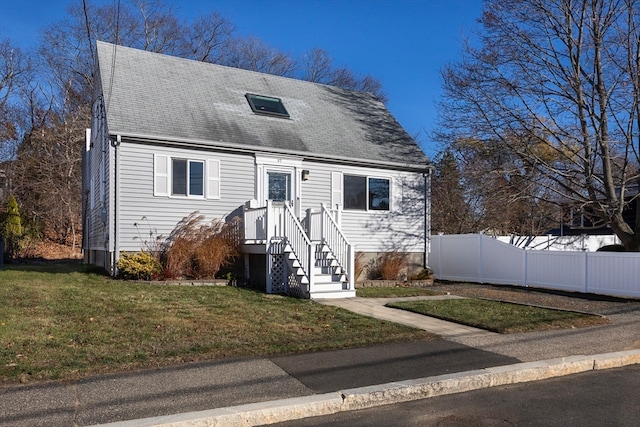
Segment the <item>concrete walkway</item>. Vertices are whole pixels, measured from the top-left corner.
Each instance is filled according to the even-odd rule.
[[[360,298],[362,297],[339,299],[321,299],[315,300],[319,303],[338,307],[363,315],[372,317],[397,323],[428,331],[446,338],[478,337],[483,336],[494,336],[498,334],[484,330],[438,319],[407,311],[390,308],[385,306],[387,303],[405,301],[458,299],[462,297],[447,295],[439,296],[424,296],[397,298]]]
[[[425,330],[437,334],[450,341],[481,350],[516,358],[521,361],[528,362],[579,355],[597,354],[640,349],[640,311],[636,306],[626,307],[623,303],[617,312],[608,314],[609,324],[575,329],[562,329],[509,334],[500,334],[437,319],[401,310],[384,307],[388,302],[437,299],[462,298],[452,295],[397,298],[355,298],[335,300],[327,299],[318,302],[343,308],[360,314],[403,324]]]

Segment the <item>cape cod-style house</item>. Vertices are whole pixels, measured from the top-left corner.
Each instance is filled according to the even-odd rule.
[[[406,253],[416,269],[428,265],[430,161],[380,101],[371,94],[164,55],[98,42],[92,128],[88,130],[84,167],[84,238],[85,262],[101,266],[115,274],[120,253],[141,250],[140,223],[167,236],[180,220],[196,210],[208,219],[242,218],[242,243],[246,274],[254,281],[264,281],[267,292],[286,292],[310,298],[355,296],[354,253],[359,252],[371,259],[388,250]]]

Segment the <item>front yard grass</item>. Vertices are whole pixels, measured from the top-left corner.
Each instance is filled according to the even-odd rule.
[[[345,310],[308,301],[232,287],[194,286],[168,286],[119,281],[100,274],[92,273],[79,264],[54,264],[50,265],[7,265],[0,272],[0,382],[25,382],[56,379],[70,380],[91,375],[199,361],[239,357],[262,356],[363,346],[388,342],[438,338],[427,332],[351,313]]]
[[[356,293],[357,297],[378,298],[395,298],[402,297],[425,296],[443,295],[443,292],[435,291],[427,289],[414,287],[368,287],[366,288],[357,288]]]
[[[388,307],[402,309],[450,321],[504,334],[511,333],[592,326],[593,325],[608,323],[607,319],[600,316],[579,313],[496,301],[475,299],[447,299],[443,300],[427,300],[387,303]]]

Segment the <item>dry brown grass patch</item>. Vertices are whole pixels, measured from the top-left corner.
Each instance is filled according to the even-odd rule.
[[[374,279],[391,280],[399,279],[401,272],[406,268],[407,262],[407,254],[395,250],[393,251],[384,253],[376,259],[370,269],[369,274],[370,278]]]
[[[182,277],[198,279],[213,278],[225,266],[229,265],[239,253],[237,243],[229,231],[230,227],[235,227],[235,223],[226,223],[219,219],[215,219],[207,223],[204,222],[204,217],[194,212],[182,220],[168,237],[165,252],[163,257],[165,261],[165,277]]]

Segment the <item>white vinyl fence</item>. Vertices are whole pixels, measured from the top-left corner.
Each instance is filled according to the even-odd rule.
[[[481,234],[468,234],[464,235],[437,235],[431,237],[429,262],[436,279],[457,281],[528,286],[559,290],[628,297],[640,297],[640,253],[537,250],[525,250]]]
[[[584,250],[595,252],[600,248],[606,245],[620,244],[620,240],[614,235],[587,235],[565,236],[555,236],[551,235],[541,236],[500,236],[494,237],[498,240],[524,249],[537,250],[579,251]]]

